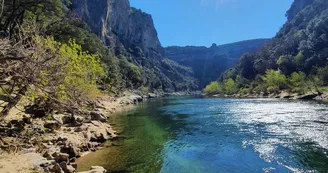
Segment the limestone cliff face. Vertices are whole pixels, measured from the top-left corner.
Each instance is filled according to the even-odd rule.
[[[76,12],[89,26],[91,30],[99,36],[108,46],[119,47],[122,43],[126,48],[135,47],[140,47],[143,51],[145,55],[160,57],[163,55],[163,49],[157,36],[157,32],[154,26],[152,16],[134,8],[131,8],[130,5],[129,0],[73,0],[72,6],[72,10]]]

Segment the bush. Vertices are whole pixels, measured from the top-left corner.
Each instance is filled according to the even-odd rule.
[[[293,72],[289,78],[289,81],[291,89],[292,92],[301,93],[305,93],[307,90],[309,86],[306,77],[305,73],[301,72]]]
[[[231,78],[230,78],[224,82],[224,87],[226,95],[227,94],[232,94],[236,93],[236,85],[235,81]]]
[[[205,94],[209,95],[213,95],[222,93],[223,89],[222,91],[222,88],[218,82],[211,82],[209,85],[208,84],[204,90]]]
[[[278,92],[279,90],[288,88],[287,81],[287,77],[279,72],[280,71],[271,70],[267,70],[265,75],[262,79],[266,88],[268,92],[272,93],[273,92]]]

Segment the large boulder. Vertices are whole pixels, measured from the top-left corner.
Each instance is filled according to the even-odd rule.
[[[58,163],[64,162],[68,163],[69,161],[69,154],[65,153],[55,153],[53,156],[55,157],[55,161]]]

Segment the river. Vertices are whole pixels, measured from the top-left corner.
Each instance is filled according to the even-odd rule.
[[[131,111],[112,116],[110,121],[119,133],[121,137],[116,141],[107,143],[103,149],[88,155],[78,161],[79,170],[84,170],[93,165],[103,166],[110,172],[122,173],[127,172],[152,173],[252,173],[261,172],[265,173],[310,172],[328,172],[328,104],[311,101],[304,101],[272,99],[231,99],[209,98],[173,97],[144,102]]]

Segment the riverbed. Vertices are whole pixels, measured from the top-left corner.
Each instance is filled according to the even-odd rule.
[[[89,154],[78,160],[79,170],[85,170],[94,165],[104,166],[109,172],[172,173],[245,173],[262,172],[268,173],[283,172],[327,172],[328,168],[328,105],[315,101],[284,100],[278,99],[231,99],[215,98],[172,97],[148,101],[140,104],[133,110],[111,116],[110,121],[120,136],[118,140],[109,142],[100,150]]]

